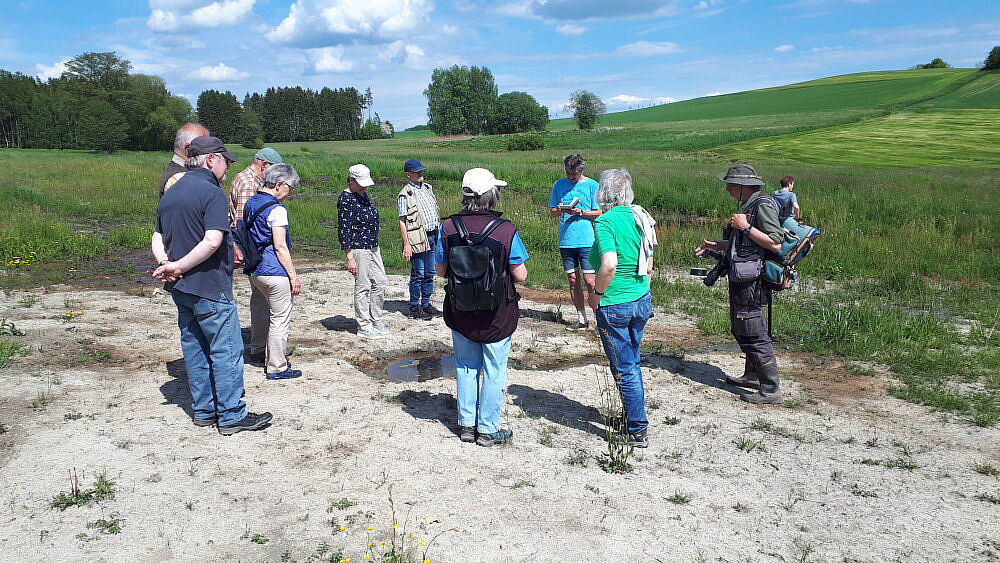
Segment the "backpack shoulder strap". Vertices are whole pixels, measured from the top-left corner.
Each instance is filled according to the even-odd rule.
[[[471,244],[471,239],[470,234],[466,226],[460,216],[456,214],[450,217],[456,229],[457,233],[467,244]]]
[[[272,201],[265,204],[259,208],[254,212],[250,218],[246,223],[249,227],[258,217],[262,212],[270,207],[278,204],[278,201]]]
[[[506,221],[506,220],[498,217],[491,220],[480,234],[478,234],[474,243],[477,244],[481,244],[492,232]]]

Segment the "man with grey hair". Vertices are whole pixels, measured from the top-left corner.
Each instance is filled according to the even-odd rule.
[[[728,194],[740,203],[738,211],[732,216],[722,241],[706,241],[694,251],[701,258],[710,250],[721,252],[728,256],[729,266],[728,284],[732,333],[746,357],[745,371],[741,377],[726,377],[729,384],[759,390],[754,394],[742,394],[741,399],[754,404],[776,404],[782,402],[778,368],[763,309],[770,304],[770,291],[761,279],[762,264],[765,251],[777,252],[783,239],[783,232],[778,220],[778,206],[770,196],[761,190],[765,183],[749,164],[738,164],[729,168],[727,172],[718,175],[718,179],[725,183]]]
[[[187,149],[192,140],[197,137],[210,135],[209,130],[199,123],[187,123],[177,130],[173,147],[173,154],[171,160],[167,165],[162,176],[159,191],[161,197],[186,171]]]
[[[251,414],[242,398],[244,393],[242,336],[232,286],[233,259],[226,198],[219,185],[223,180],[230,163],[237,160],[217,137],[201,136],[192,140],[188,147],[188,170],[161,199],[157,208],[156,226],[151,240],[152,252],[159,264],[152,276],[164,282],[178,310],[178,324],[195,425],[201,427],[217,425],[220,434],[229,435],[248,430],[258,430],[268,425],[272,418],[271,413]]]
[[[585,160],[578,154],[571,154],[564,159],[565,178],[561,178],[554,183],[549,200],[550,213],[553,218],[559,217],[558,244],[564,270],[567,276],[571,301],[576,308],[578,315],[577,322],[568,328],[577,330],[586,329],[588,324],[583,286],[584,282],[591,292],[595,283],[595,271],[589,260],[590,250],[594,242],[593,220],[603,213],[593,198],[599,187],[598,182],[584,176]]]
[[[250,363],[264,363],[266,378],[270,380],[296,378],[302,376],[302,371],[292,369],[287,357],[287,342],[291,317],[293,297],[301,292],[301,285],[291,257],[291,239],[287,209],[281,204],[299,184],[299,176],[289,164],[278,163],[267,168],[261,189],[247,201],[242,215],[253,220],[247,227],[257,248],[261,250],[261,261],[255,268],[243,270],[250,275],[252,293],[250,303],[251,322]]]
[[[231,183],[229,213],[231,226],[235,226],[236,222],[244,218],[243,212],[246,202],[256,194],[264,185],[265,173],[271,165],[284,162],[282,158],[277,151],[272,148],[266,147],[257,152],[252,163],[234,177]]]

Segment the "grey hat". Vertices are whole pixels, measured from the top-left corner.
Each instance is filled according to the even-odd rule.
[[[237,162],[238,158],[228,151],[224,144],[219,138],[212,136],[199,136],[192,140],[187,149],[187,156],[190,158],[197,156],[211,154],[221,154],[225,158],[231,162]]]
[[[736,164],[728,169],[726,173],[717,175],[718,179],[728,184],[735,184],[747,186],[764,186],[765,182],[761,179],[753,167],[747,164]]]

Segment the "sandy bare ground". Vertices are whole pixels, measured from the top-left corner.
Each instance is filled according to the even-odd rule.
[[[972,427],[886,395],[884,378],[850,375],[835,362],[783,354],[782,365],[793,407],[754,407],[741,402],[721,378],[742,368],[740,355],[728,345],[707,343],[684,318],[658,311],[647,332],[647,350],[683,350],[682,355],[648,355],[644,365],[651,419],[650,447],[632,459],[632,474],[604,473],[596,459],[605,449],[599,406],[597,343],[592,334],[569,333],[557,321],[550,293],[525,292],[523,319],[514,341],[505,420],[515,433],[514,444],[488,449],[460,442],[455,434],[454,378],[397,384],[372,377],[373,366],[416,353],[450,350],[450,334],[439,318],[427,323],[403,317],[405,279],[391,276],[387,319],[395,337],[373,343],[360,342],[353,334],[349,274],[319,264],[304,275],[304,293],[296,302],[293,327],[294,363],[307,374],[299,380],[267,382],[260,369],[247,367],[247,398],[253,411],[273,411],[276,420],[268,430],[226,437],[192,425],[172,302],[166,294],[136,283],[108,290],[55,289],[3,296],[0,313],[23,331],[33,353],[0,372],[0,486],[0,559],[7,561],[305,561],[340,557],[362,562],[371,542],[381,551],[391,529],[390,485],[398,524],[416,561],[426,557],[434,561],[986,561],[1000,559],[1000,480],[973,470],[977,462],[1000,466],[1000,429]],[[61,510],[51,507],[53,496],[70,490],[69,471],[75,468],[85,490],[101,472],[117,484],[115,498]],[[124,520],[119,534],[105,534],[88,522]],[[247,283],[236,281],[246,327]]]

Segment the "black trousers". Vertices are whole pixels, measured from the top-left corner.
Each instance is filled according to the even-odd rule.
[[[773,345],[768,332],[767,322],[763,313],[764,307],[768,305],[770,300],[770,290],[759,280],[741,283],[729,282],[729,294],[731,325],[731,331],[750,364],[756,369],[774,359]]]

